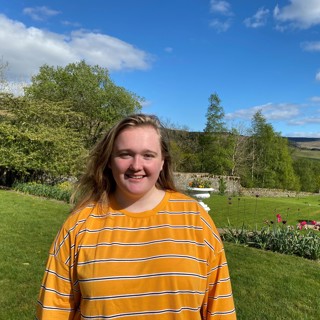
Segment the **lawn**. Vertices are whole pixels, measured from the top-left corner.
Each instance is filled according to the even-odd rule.
[[[60,202],[38,198],[9,191],[0,190],[0,208],[1,212],[0,231],[0,319],[24,320],[33,318],[36,301],[47,257],[47,253],[57,231],[68,214],[70,208],[67,204]],[[320,263],[292,256],[288,256],[239,246],[231,243],[225,244],[231,274],[238,319],[273,319],[319,319],[320,309],[320,301],[317,296],[320,291]],[[228,217],[234,224],[248,219],[251,224],[261,223],[260,220],[271,219],[274,214],[274,207],[283,213],[286,208],[290,208],[288,220],[295,222],[299,218],[310,218],[319,215],[319,198],[303,199],[269,199],[266,203],[264,199],[246,198],[246,208],[241,206],[244,199],[232,198],[230,206],[228,197],[214,196],[206,201],[211,207],[211,214],[220,226],[226,223]],[[299,208],[298,214],[294,212]],[[270,216],[265,216],[271,212]]]
[[[36,300],[44,271],[45,264],[49,248],[59,227],[67,215],[69,210],[68,205],[60,202],[38,198],[13,192],[0,190],[0,210],[1,214],[0,227],[0,310],[0,319],[20,320],[25,319],[32,319]]]
[[[210,213],[217,226],[223,228],[229,224],[240,227],[244,224],[250,228],[261,227],[264,225],[266,220],[276,222],[276,215],[280,214],[283,220],[286,220],[288,224],[295,226],[301,221],[305,220],[308,221],[313,220],[320,221],[320,196],[298,197],[271,198],[253,197],[237,197],[213,195],[208,199],[203,200],[211,208]]]

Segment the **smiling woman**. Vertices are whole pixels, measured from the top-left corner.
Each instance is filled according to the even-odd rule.
[[[229,272],[222,242],[215,226],[207,212],[196,200],[176,191],[173,181],[171,158],[164,129],[156,117],[142,114],[126,117],[112,128],[91,152],[87,170],[79,184],[78,199],[74,211],[64,223],[52,245],[38,301],[37,319],[119,319],[123,320],[140,319],[174,320],[178,319],[193,320],[236,319]]]
[[[109,167],[116,182],[117,186],[114,195],[120,205],[131,211],[136,212],[143,211],[152,209],[156,204],[160,202],[164,195],[164,190],[156,188],[156,183],[163,167],[164,161],[162,155],[159,136],[156,130],[151,126],[143,126],[145,127],[130,128],[122,131],[115,140],[113,151],[110,161]]]

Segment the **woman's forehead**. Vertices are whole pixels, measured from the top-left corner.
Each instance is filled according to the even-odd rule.
[[[122,130],[117,136],[114,143],[114,147],[125,146],[146,146],[148,145],[156,147],[160,147],[160,136],[158,132],[154,127],[150,126],[138,126],[136,127],[129,127]]]

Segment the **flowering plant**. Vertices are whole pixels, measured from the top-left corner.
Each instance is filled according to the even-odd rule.
[[[211,188],[211,181],[207,179],[197,178],[199,177],[193,179],[193,180],[189,182],[189,187],[194,188]]]
[[[277,221],[279,224],[282,220],[281,214],[277,214],[276,217],[277,217]]]

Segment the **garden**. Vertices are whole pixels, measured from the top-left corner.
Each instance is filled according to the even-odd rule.
[[[43,65],[24,90],[24,96],[20,97],[0,91],[0,139],[2,150],[0,154],[0,185],[10,189],[0,189],[0,208],[1,212],[0,229],[0,319],[30,319],[34,317],[35,306],[44,270],[49,248],[57,231],[69,213],[71,207],[68,201],[72,187],[70,182],[64,180],[79,176],[83,169],[83,159],[95,143],[110,126],[125,115],[141,111],[144,99],[110,81],[108,70],[97,66],[93,67],[83,61],[62,67],[52,67]],[[225,244],[231,274],[238,319],[319,319],[320,303],[317,297],[320,290],[319,238],[320,196],[303,197],[265,198],[258,194],[249,197],[224,195],[222,182],[219,194],[212,193],[206,198],[201,199],[218,227]],[[224,113],[219,96],[215,93],[210,95],[206,118],[206,126],[203,132],[192,132],[168,123],[168,133],[175,172],[207,172],[211,174],[239,177],[244,188],[279,188],[297,192],[320,192],[320,165],[318,151],[307,156],[289,140],[280,136],[266,120],[259,110],[253,115],[251,128],[225,128]],[[197,181],[188,187],[204,189],[212,187],[209,182]]]
[[[319,238],[318,231],[299,227],[302,221],[310,222],[319,219],[320,207],[320,196],[289,198],[235,197],[224,195],[213,194],[203,201],[210,207],[210,213],[220,231],[230,237],[225,239],[225,247],[228,259],[238,317],[240,319],[319,319],[320,302],[317,297],[320,289],[320,269],[319,258],[304,258],[289,252],[280,253],[269,250],[260,243],[260,247],[251,243],[262,233],[264,238],[273,238],[266,231],[281,230],[276,239],[284,247],[291,229],[296,238],[307,239],[294,244],[306,251],[308,247],[306,244],[311,235],[314,247],[319,251]],[[52,189],[35,184],[15,186],[21,191],[0,190],[0,209],[2,213],[0,224],[0,245],[1,249],[0,272],[0,303],[2,307],[0,311],[0,319],[31,319],[34,315],[35,306],[45,266],[48,250],[57,231],[69,213],[70,205],[65,201],[49,199],[63,197],[68,186],[64,183],[56,189]],[[34,193],[37,189],[37,197],[26,193]],[[250,233],[255,236],[250,239]]]

